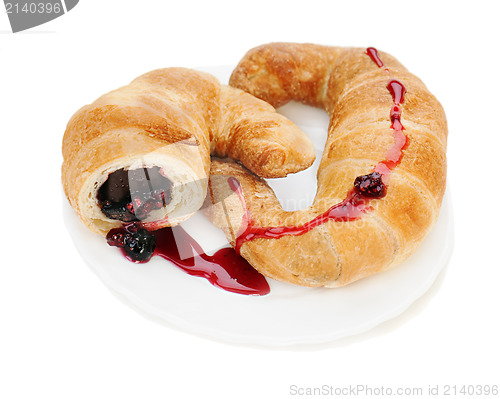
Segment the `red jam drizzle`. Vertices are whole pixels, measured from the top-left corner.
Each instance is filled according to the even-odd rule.
[[[384,66],[384,64],[380,58],[378,54],[378,50],[372,47],[370,47],[366,49],[366,53],[376,65],[380,68]]]
[[[404,102],[404,95],[406,92],[406,90],[403,84],[399,81],[395,79],[390,79],[387,85],[387,89],[388,89],[392,97],[394,102],[394,106],[397,106]],[[401,113],[401,111],[399,111],[399,116]]]
[[[156,238],[156,245],[153,254],[169,261],[188,274],[194,276],[206,278],[213,285],[227,291],[239,294],[261,296],[270,293],[270,288],[264,276],[258,272],[243,258],[237,254],[233,248],[222,248],[212,255],[206,255],[200,245],[180,226],[164,228],[148,232]],[[117,233],[126,234],[129,225],[121,228],[111,230],[108,234],[108,244],[114,246],[121,246],[111,241],[111,237],[116,236]],[[128,260],[134,261],[126,253],[122,246],[122,252]]]
[[[301,235],[324,223],[329,220],[340,221],[351,221],[360,218],[363,213],[371,209],[367,204],[368,201],[361,195],[352,188],[345,200],[340,203],[333,206],[326,212],[319,215],[305,224],[298,226],[263,227],[252,224],[249,211],[247,210],[245,216],[247,227],[240,231],[236,240],[235,251],[239,253],[242,243],[258,238],[279,238],[286,235],[291,235],[296,236]],[[241,186],[238,180],[233,177],[229,177],[228,183],[231,188],[239,197],[242,204],[245,204]]]
[[[402,110],[400,105],[404,102],[404,98],[406,91],[406,89],[402,83],[395,79],[390,79],[387,85],[387,88],[391,95],[394,103],[390,111],[391,127],[393,130],[394,143],[387,151],[385,155],[386,159],[378,163],[374,170],[382,175],[382,180],[387,184],[390,173],[401,161],[403,156],[403,150],[408,146],[408,139],[404,133],[403,134],[404,127],[401,122],[401,116]]]
[[[294,226],[264,227],[255,225],[247,208],[240,184],[234,177],[230,177],[227,182],[231,188],[239,197],[241,202],[246,210],[245,217],[246,227],[240,231],[236,240],[235,250],[238,254],[243,243],[259,238],[278,238],[288,235],[296,236],[304,234],[316,227],[330,220],[338,222],[345,222],[359,219],[365,213],[373,209],[369,205],[369,201],[375,198],[382,198],[386,193],[385,186],[378,197],[369,196],[365,195],[356,188],[351,189],[343,201],[333,206],[304,225]],[[386,159],[378,163],[371,174],[381,177],[383,184],[387,184],[392,170],[402,161],[404,147],[405,149],[408,143],[407,137],[403,132],[404,128],[401,122],[401,116],[402,110],[400,105],[404,102],[405,88],[401,82],[395,79],[390,79],[386,87],[391,95],[394,103],[390,111],[391,127],[393,129],[394,143],[386,152]],[[379,68],[384,68],[390,75],[390,71],[384,64],[375,48],[371,47],[366,49],[366,53]],[[369,178],[370,174],[362,177]]]
[[[270,289],[265,277],[254,269],[246,260],[237,254],[233,248],[222,248],[212,255],[206,255],[200,245],[180,226],[165,228],[152,232],[156,237],[157,244],[154,254],[171,262],[190,275],[204,277],[212,284],[227,291],[240,294],[261,296],[269,293]]]

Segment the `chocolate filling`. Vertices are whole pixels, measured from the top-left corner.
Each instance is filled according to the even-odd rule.
[[[172,182],[160,173],[160,168],[156,167],[142,168],[131,170],[120,169],[110,174],[107,179],[98,190],[97,197],[98,203],[102,211],[108,218],[128,222],[145,220],[152,210],[160,209],[169,203],[172,198],[171,196]]]

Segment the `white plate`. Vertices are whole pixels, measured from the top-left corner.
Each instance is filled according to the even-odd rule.
[[[402,313],[429,289],[448,261],[452,251],[453,229],[450,199],[447,191],[438,222],[417,251],[403,264],[389,271],[338,289],[304,288],[268,280],[272,293],[262,297],[246,296],[226,292],[213,286],[206,279],[189,276],[163,259],[155,257],[147,264],[137,265],[125,260],[118,249],[109,247],[104,238],[88,231],[81,223],[65,199],[63,205],[64,216],[67,227],[81,255],[112,292],[141,313],[156,320],[187,332],[231,343],[271,346],[284,346],[325,343],[364,332]],[[312,201],[316,190],[316,173],[319,161],[307,170],[289,177],[270,181],[284,207],[290,210],[309,205]],[[329,119],[323,111],[293,103],[279,110],[300,126],[312,139],[318,154],[323,148]],[[227,244],[223,234],[209,223],[200,213],[182,225],[209,253]],[[223,82],[227,81],[231,67],[201,68],[214,74]]]

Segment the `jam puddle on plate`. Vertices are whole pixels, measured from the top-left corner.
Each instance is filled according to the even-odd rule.
[[[237,254],[233,248],[224,248],[220,249],[212,255],[207,255],[199,244],[180,226],[168,227],[153,231],[144,230],[139,224],[131,223],[119,228],[110,230],[107,236],[108,245],[120,247],[126,259],[136,263],[145,263],[153,256],[158,256],[164,258],[190,275],[206,278],[213,285],[224,290],[238,294],[262,296],[269,293],[270,289],[265,277],[254,269],[244,258]]]

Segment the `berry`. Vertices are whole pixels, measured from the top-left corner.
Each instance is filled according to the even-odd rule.
[[[151,211],[156,209],[160,209],[166,205],[171,201],[171,194],[172,182],[161,174],[161,170],[158,166],[149,168],[142,168],[131,170],[120,169],[110,173],[107,179],[98,190],[97,200],[104,215],[110,219],[119,220],[125,222],[133,222],[146,219]]]
[[[363,176],[359,176],[355,179],[354,186],[357,192],[366,197],[377,198],[383,198],[386,194],[386,187],[382,180],[382,175],[376,171],[371,173]]]
[[[145,262],[149,260],[152,256],[154,252],[156,245],[156,238],[153,234],[146,230],[142,228],[138,228],[136,232],[126,232],[123,242],[123,247],[125,252],[133,261],[140,262]]]
[[[123,230],[119,229],[113,229],[106,235],[108,245],[112,246],[123,247],[124,245],[125,232]]]

